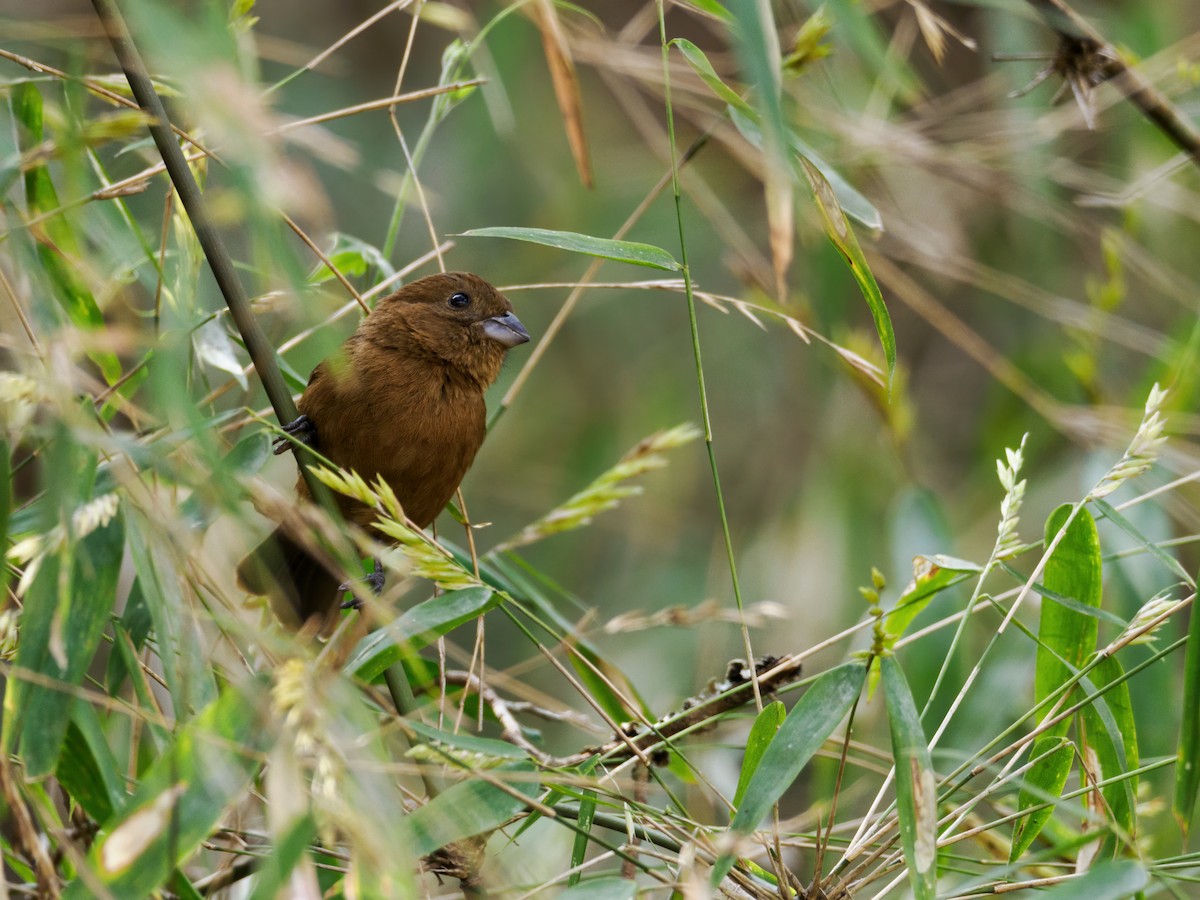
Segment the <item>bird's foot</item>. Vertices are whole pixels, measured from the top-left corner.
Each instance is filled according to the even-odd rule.
[[[293,447],[293,442],[298,442],[315,450],[317,442],[317,430],[315,425],[306,415],[301,414],[295,420],[282,426],[282,430],[291,438],[282,436],[277,438],[273,441],[273,454],[280,455]]]
[[[385,582],[385,577],[380,559],[374,559],[374,571],[362,579],[369,585],[376,596],[382,593]],[[352,597],[351,599],[341,604],[341,608],[358,610],[362,608],[362,603],[357,597]],[[351,590],[351,582],[344,582],[338,588],[339,592],[345,592]]]

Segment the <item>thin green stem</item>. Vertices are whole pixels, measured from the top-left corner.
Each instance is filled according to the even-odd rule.
[[[656,0],[662,52],[665,102],[671,166],[671,179],[680,245],[680,260],[685,289],[692,348],[695,365],[705,443],[712,477],[735,601],[739,614],[745,613],[729,523],[715,453],[713,434],[704,373],[693,286],[688,259],[681,193],[669,69],[669,45],[666,35],[663,0]],[[763,707],[749,631],[743,614],[740,618],[741,631],[754,691],[756,707],[760,712]]]

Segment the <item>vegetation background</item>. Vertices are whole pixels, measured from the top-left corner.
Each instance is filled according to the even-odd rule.
[[[703,895],[724,858],[728,894],[972,896],[1026,881],[1078,896],[1192,895],[1198,863],[1185,829],[1194,795],[1200,661],[1184,659],[1197,560],[1198,165],[1116,83],[1084,84],[1097,59],[1057,56],[1067,73],[1015,98],[1056,51],[1055,23],[1036,2],[666,2],[667,71],[656,3],[119,2],[176,126],[218,155],[192,167],[291,389],[354,328],[357,293],[445,268],[475,270],[505,290],[531,333],[488,398],[494,426],[462,490],[484,566],[478,582],[461,525],[444,515],[440,538],[467,553],[456,573],[404,580],[324,647],[285,633],[234,585],[233,566],[290,496],[295,461],[266,454],[273,417],[224,302],[159,162],[92,6],[72,0],[0,3],[0,267],[5,549],[4,865],[8,893],[80,896],[391,896],[433,894]],[[1151,82],[1182,121],[1200,118],[1200,8],[1187,0],[1081,3],[1078,10]],[[613,723],[669,716],[696,694],[719,695],[729,662],[749,652],[798,661],[830,698],[786,670],[779,699],[819,696],[772,739],[779,709],[740,692],[697,733],[678,738],[648,785],[613,737]],[[651,244],[668,254],[660,268],[630,266],[613,243],[589,257],[531,241],[464,235],[487,227],[534,228]],[[1055,765],[989,754],[1033,731],[1059,686],[1084,667],[1071,701],[1102,687],[1042,750]],[[868,649],[888,651],[881,690],[861,693],[848,743],[842,682],[861,684]],[[1071,558],[1046,554],[1041,526],[1062,503],[1082,504],[1061,541]],[[404,669],[422,698],[397,719],[382,671]],[[875,597],[918,614],[873,633]],[[933,783],[943,843],[932,873],[920,840],[933,841]],[[1016,813],[1069,793],[1037,828]],[[835,246],[841,204],[862,250]],[[484,708],[459,685],[468,669],[487,684]],[[912,758],[895,807],[890,764]],[[1121,802],[1086,788],[1097,777],[1127,792]],[[1096,649],[1113,643],[1127,689]],[[516,745],[502,698],[522,706]],[[749,820],[747,793],[777,812]],[[676,426],[711,422],[711,444]],[[961,764],[984,772],[964,785],[949,776]],[[872,318],[876,282],[892,324]],[[781,739],[818,735],[807,756]],[[914,586],[913,557],[938,555]],[[672,201],[672,160],[681,160],[679,207]],[[449,878],[412,875],[419,858]],[[611,468],[644,437],[666,435]],[[411,557],[438,553],[415,537]]]

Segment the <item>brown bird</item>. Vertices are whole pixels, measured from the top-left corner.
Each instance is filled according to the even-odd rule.
[[[411,283],[381,300],[336,354],[315,367],[298,405],[300,417],[284,429],[342,468],[354,470],[370,482],[380,475],[392,488],[407,517],[420,528],[428,526],[448,503],[475,457],[486,433],[485,391],[498,376],[507,350],[530,339],[507,298],[476,274],[454,272],[430,276]],[[331,612],[338,602],[340,580],[279,528],[238,565],[238,579],[248,592],[271,595],[277,612],[294,625]],[[377,515],[360,501],[338,495],[337,502],[345,519],[367,530]],[[283,437],[276,442],[275,453],[284,452],[291,444]],[[310,496],[303,477],[296,488],[301,497]],[[378,564],[372,584],[379,590],[383,580]]]

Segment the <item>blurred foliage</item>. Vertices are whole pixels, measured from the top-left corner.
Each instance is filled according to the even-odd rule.
[[[1200,654],[1194,617],[1198,492],[1200,166],[1159,130],[1119,77],[1052,99],[1060,79],[1015,96],[1063,48],[1035,2],[688,1],[649,2],[120,1],[289,386],[297,391],[380,295],[438,267],[478,271],[511,297],[535,344],[514,353],[489,399],[492,430],[455,506],[428,536],[407,529],[382,487],[330,471],[326,480],[378,507],[394,540],[389,591],[322,638],[289,633],[234,584],[234,563],[292,505],[293,460],[269,455],[265,396],[91,7],[77,0],[0,0],[0,470],[3,853],[7,893],[47,896],[415,897],[433,893],[631,897],[637,889],[779,897],[782,880],[810,896],[969,895],[1036,879],[1068,896],[1188,895],[1200,863],[1190,825],[1200,777]],[[1186,121],[1200,119],[1200,8],[1187,0],[1079,2],[1082,13]],[[318,533],[337,527],[315,509],[304,520]]]

